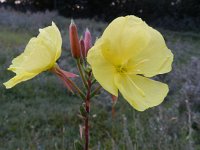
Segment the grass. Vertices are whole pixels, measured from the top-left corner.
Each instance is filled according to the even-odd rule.
[[[1,44],[7,47],[11,47],[15,45],[15,46],[17,45],[21,45],[25,43],[30,37],[31,35],[25,32],[15,31],[11,32],[9,28],[7,27],[1,27],[0,34]]]
[[[6,71],[12,59],[22,52],[30,37],[37,35],[36,29],[30,30],[23,30],[2,26],[0,29],[0,62],[1,66],[0,71],[0,144],[0,150],[70,150],[74,149],[74,140],[80,140],[79,131],[79,126],[83,122],[77,116],[81,100],[75,96],[68,93],[60,81],[50,73],[45,72],[33,79],[24,83],[18,85],[14,88],[7,90],[1,84],[14,75],[13,73]],[[175,55],[174,71],[167,75],[159,77],[159,80],[167,82],[170,86],[171,91],[163,104],[157,107],[153,108],[141,113],[136,111],[122,98],[119,99],[116,106],[116,117],[112,120],[111,111],[111,100],[110,95],[103,91],[98,99],[93,99],[91,113],[91,143],[90,147],[95,150],[112,150],[130,150],[134,149],[151,150],[179,150],[200,149],[199,130],[193,129],[192,137],[188,137],[188,128],[187,111],[185,108],[184,98],[179,95],[181,93],[180,89],[184,86],[184,82],[182,75],[186,73],[183,68],[187,67],[190,63],[192,57],[200,58],[200,36],[195,33],[184,33],[168,31],[163,29],[158,29],[163,33],[169,47]],[[64,42],[62,58],[59,61],[60,65],[67,70],[76,71],[74,67],[73,60],[69,58],[70,54],[66,28],[69,24],[70,20],[65,20],[68,24],[64,26],[60,24]],[[94,37],[99,36],[107,24],[92,21],[91,29]],[[77,23],[82,34],[87,22],[89,24],[89,20],[78,20]],[[199,117],[200,109],[198,113],[193,113],[193,123]],[[189,139],[193,144],[189,146]],[[178,79],[181,79],[180,83]]]

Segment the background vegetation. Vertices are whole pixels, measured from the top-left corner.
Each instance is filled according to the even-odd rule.
[[[63,51],[62,56],[58,63],[66,70],[77,73],[69,50],[68,27],[71,20],[59,16],[56,12],[34,13],[22,13],[1,8],[0,13],[0,101],[0,150],[74,150],[74,140],[79,140],[79,126],[82,122],[77,116],[81,101],[76,97],[67,92],[63,85],[55,76],[50,73],[46,72],[29,81],[21,84],[9,90],[5,89],[2,84],[15,74],[5,70],[10,64],[12,59],[22,52],[29,38],[38,34],[38,29],[51,24],[52,19],[58,25],[63,37]],[[200,34],[193,32],[179,32],[171,31],[161,28],[157,28],[165,37],[168,46],[175,55],[175,59],[172,72],[166,75],[161,75],[155,79],[168,83],[170,88],[170,93],[161,105],[141,113],[136,111],[121,97],[116,104],[116,117],[112,119],[111,110],[111,98],[109,94],[102,90],[99,98],[93,99],[91,113],[91,149],[98,150],[200,150],[200,49]],[[76,19],[80,35],[84,32],[85,28],[88,26],[92,33],[93,39],[101,35],[107,24],[99,21],[84,19]]]
[[[7,7],[11,7],[24,12],[29,11],[43,11],[48,10],[53,11],[51,10],[57,11],[62,15],[66,17],[81,18],[94,18],[98,20],[110,21],[111,20],[118,16],[125,15],[133,14],[142,18],[149,23],[154,23],[155,25],[164,27],[169,29],[178,30],[196,30],[200,31],[199,25],[200,23],[200,0],[0,0],[0,2],[2,1],[5,3],[0,3],[0,5]]]

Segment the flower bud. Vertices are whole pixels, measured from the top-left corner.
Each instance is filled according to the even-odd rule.
[[[85,32],[84,39],[85,49],[86,55],[87,57],[88,50],[91,48],[92,44],[92,39],[91,34],[88,28],[87,28]]]
[[[71,23],[69,27],[69,33],[70,43],[72,56],[75,58],[79,58],[81,57],[81,53],[79,41],[78,35],[77,28],[73,20],[71,20]]]
[[[80,45],[82,58],[86,58],[86,54],[84,41],[81,36],[80,42],[79,40]]]

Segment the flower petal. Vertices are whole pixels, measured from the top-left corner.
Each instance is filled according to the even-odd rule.
[[[23,81],[25,81],[32,78],[43,71],[45,71],[52,68],[54,65],[57,59],[60,57],[61,53],[61,44],[62,42],[60,33],[58,29],[54,23],[52,23],[52,26],[47,27],[43,29],[40,29],[40,34],[36,37],[38,38],[31,38],[31,39],[27,45],[23,53],[14,59],[13,59],[12,63],[8,69],[16,73],[16,76],[4,84],[7,88],[10,88],[19,83]]]
[[[45,28],[39,30],[40,32],[41,33],[37,36],[38,40],[39,38],[48,49],[52,55],[53,57],[54,55],[54,61],[55,61],[60,57],[61,53],[62,40],[61,35],[59,30],[55,24],[56,23],[52,22],[52,26],[49,26]]]
[[[110,23],[108,27],[105,30],[101,38],[104,44],[101,46],[103,46],[102,51],[105,58],[113,64],[116,65],[121,65],[125,63],[132,57],[137,54],[148,44],[150,39],[147,30],[148,27],[146,23],[141,20],[140,18],[133,16],[127,16],[125,17],[119,17]]]
[[[131,75],[119,74],[115,76],[115,83],[125,99],[129,102],[132,107],[139,111],[143,111],[148,108],[151,107],[153,107],[158,105],[163,101],[166,96],[168,92],[168,87],[166,84],[156,81],[137,75]]]
[[[7,69],[17,73],[22,72],[35,73],[39,73],[46,70],[51,68],[55,63],[54,59],[46,47],[43,45],[41,40],[37,38],[32,38],[29,42],[25,49],[24,53],[17,57],[12,61],[12,65]]]
[[[173,55],[169,49],[168,49],[162,36],[159,32],[150,27],[149,27],[148,31],[150,36],[151,36],[151,40],[147,46],[137,55],[135,55],[129,60],[127,65],[129,68],[129,72],[137,72],[138,74],[142,74],[147,77],[151,77],[156,75],[159,74],[167,73],[167,72],[171,71],[172,67]]]
[[[8,81],[4,83],[3,83],[7,89],[14,87],[15,85],[19,83],[30,79],[37,75],[37,74],[24,73],[24,74],[17,75]]]
[[[91,48],[88,53],[87,58],[88,63],[91,65],[93,74],[96,79],[103,88],[112,94],[116,96],[118,96],[118,92],[117,88],[114,83],[114,78],[115,70],[114,66],[107,61],[103,56],[101,51],[100,40],[98,40],[94,47]]]

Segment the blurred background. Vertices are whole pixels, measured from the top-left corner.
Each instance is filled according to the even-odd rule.
[[[77,73],[75,63],[71,57],[68,34],[68,29],[71,18],[74,18],[79,30],[79,36],[83,35],[87,26],[92,33],[93,41],[102,34],[108,23],[118,16],[125,15],[135,15],[140,17],[163,34],[167,44],[174,54],[173,71],[165,75],[159,75],[155,79],[166,83],[170,86],[170,91],[164,102],[159,106],[148,110],[144,112],[136,112],[120,95],[120,97],[115,107],[116,115],[113,119],[111,109],[112,105],[111,96],[106,92],[102,90],[99,97],[92,99],[91,118],[91,133],[90,146],[92,150],[200,150],[200,0],[97,0],[0,0],[0,111],[0,150],[74,150],[74,140],[80,140],[79,130],[79,126],[83,122],[77,117],[81,103],[79,98],[67,92],[62,83],[55,76],[48,72],[43,73],[31,80],[20,84],[11,89],[6,90],[2,83],[15,75],[5,69],[11,64],[11,60],[23,51],[30,38],[38,35],[38,29],[50,25],[53,20],[58,26],[61,32],[63,39],[63,53],[58,63],[65,70]]]
[[[61,15],[65,17],[82,18],[91,18],[97,20],[110,21],[118,16],[122,15],[126,15],[133,14],[142,18],[149,23],[152,23],[169,29],[178,30],[200,30],[199,26],[200,22],[200,1],[198,0],[150,0],[152,1],[146,0],[100,0],[102,1],[96,0],[0,0],[1,5],[7,8],[10,7],[14,9],[23,12],[28,12],[26,11],[35,12],[41,11],[40,12],[48,10],[51,11],[57,11]]]

